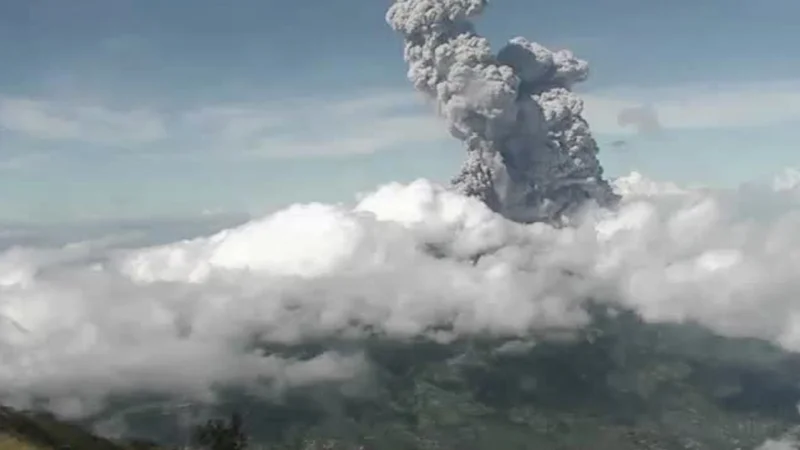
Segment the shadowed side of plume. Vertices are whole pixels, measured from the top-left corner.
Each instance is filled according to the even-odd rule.
[[[495,55],[488,41],[476,33],[470,19],[482,13],[487,4],[486,0],[396,0],[387,13],[387,22],[405,37],[405,59],[409,65],[408,76],[415,88],[434,100],[440,115],[446,119],[451,134],[466,144],[467,158],[453,183],[457,191],[481,199],[494,210],[513,220],[524,222],[544,221],[556,222],[590,200],[606,207],[617,201],[597,159],[598,148],[582,115],[584,102],[569,89],[588,77],[588,64],[566,50],[554,52],[523,38],[514,38]]]

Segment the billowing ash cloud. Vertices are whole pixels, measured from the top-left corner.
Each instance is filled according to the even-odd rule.
[[[601,177],[595,144],[581,115],[581,102],[568,88],[586,77],[586,65],[567,52],[552,52],[518,37],[494,56],[486,40],[476,35],[467,19],[481,12],[485,3],[477,0],[398,0],[389,12],[389,22],[407,37],[406,55],[415,85],[436,100],[454,135],[466,141],[469,156],[453,190],[424,181],[384,186],[351,208],[338,205],[296,205],[263,218],[204,237],[139,248],[119,248],[113,239],[42,248],[11,246],[0,253],[0,403],[27,406],[43,401],[52,411],[77,416],[98,411],[109,397],[142,394],[176,396],[188,400],[212,400],[220,388],[258,385],[265,390],[357,379],[371,364],[356,346],[331,346],[309,357],[276,350],[317,343],[354,343],[365,337],[396,340],[427,339],[448,342],[461,338],[493,336],[512,341],[497,352],[523,351],[530,339],[582,328],[590,322],[587,300],[636,311],[647,321],[699,322],[723,335],[764,338],[793,351],[800,351],[800,234],[800,175],[789,171],[771,187],[718,191],[651,182],[638,174],[615,181],[616,194]],[[603,206],[618,200],[617,208],[587,208],[563,228],[546,222],[590,199]]]
[[[522,222],[555,221],[573,212],[591,200],[603,206],[613,203],[616,198],[603,177],[602,169],[597,159],[598,148],[582,115],[583,102],[569,90],[575,83],[586,80],[589,65],[566,50],[554,52],[520,37],[513,39],[495,55],[486,39],[476,34],[470,19],[482,13],[487,0],[396,0],[387,13],[387,22],[405,37],[405,58],[409,65],[408,76],[418,90],[436,101],[440,114],[448,121],[451,134],[465,143],[468,157],[453,182],[459,192],[480,198],[494,210],[513,220]]]

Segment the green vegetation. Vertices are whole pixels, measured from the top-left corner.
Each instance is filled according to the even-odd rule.
[[[217,419],[213,419],[202,425],[197,427],[195,431],[194,440],[199,447],[210,450],[247,450],[249,439],[244,430],[242,416],[237,413],[233,413],[229,421]]]
[[[599,450],[696,449],[753,449],[767,439],[780,436],[798,423],[797,401],[800,397],[800,359],[758,340],[720,338],[692,325],[644,325],[632,314],[610,315],[597,312],[595,325],[574,339],[557,342],[502,342],[489,338],[442,344],[425,341],[401,343],[377,339],[359,345],[374,363],[373,375],[360,387],[368,396],[344,396],[335,386],[287,393],[280,403],[268,404],[243,400],[236,403],[247,410],[253,441],[283,448],[304,448],[310,442],[324,442],[332,448],[384,450],[417,449],[587,449]],[[274,349],[269,350],[297,355],[300,349]],[[302,352],[312,356],[316,351],[309,345]]]
[[[0,442],[4,449],[14,450],[33,449],[39,450],[68,448],[92,450],[121,450],[126,448],[107,440],[96,436],[77,426],[57,420],[52,415],[41,413],[24,413],[0,406]]]
[[[210,419],[193,432],[195,448],[207,450],[316,450],[527,449],[592,450],[753,449],[769,438],[777,438],[797,426],[800,394],[800,358],[759,341],[721,338],[692,325],[644,325],[634,315],[598,313],[595,325],[572,339],[557,341],[502,342],[490,337],[445,344],[422,340],[403,343],[376,338],[363,342],[339,342],[334,345],[366,352],[373,362],[373,372],[353,390],[331,385],[286,392],[279,400],[256,399],[243,393],[229,393],[231,411],[215,411],[226,420]],[[102,439],[45,415],[23,414],[0,408],[0,450],[45,450],[61,448],[111,450],[158,448],[148,443],[120,443]],[[310,357],[332,344],[328,342],[296,348],[270,347],[269,351]],[[141,435],[167,442],[178,440],[154,429],[137,429]]]

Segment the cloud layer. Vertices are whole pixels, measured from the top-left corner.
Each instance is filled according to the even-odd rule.
[[[0,129],[48,141],[75,141],[100,145],[118,145],[119,143],[144,144],[164,139],[167,133],[163,118],[151,111],[143,110],[116,110],[101,106],[58,102],[24,98],[0,97]]]
[[[195,108],[113,107],[97,102],[0,96],[0,130],[22,142],[17,147],[38,143],[54,149],[53,144],[117,150],[227,155],[232,157],[285,158],[363,154],[392,149],[400,149],[440,141],[446,137],[446,132],[423,111],[421,99],[409,93],[399,93],[388,90],[367,90],[354,98],[310,98],[290,100],[254,101],[211,104]]]
[[[390,184],[361,199],[354,208],[319,204],[296,205],[266,217],[212,235],[151,247],[124,249],[114,240],[85,241],[64,246],[7,248],[0,258],[0,399],[22,405],[41,398],[57,412],[78,415],[94,411],[111,395],[159,393],[209,400],[217,386],[267,383],[274,386],[348,380],[361,374],[370,365],[360,354],[331,351],[311,360],[289,359],[257,350],[253,343],[295,344],[333,338],[357,339],[374,333],[393,339],[420,337],[441,340],[485,334],[514,337],[582,327],[590,320],[584,309],[587,299],[636,310],[649,321],[697,321],[724,335],[766,338],[792,351],[800,351],[800,310],[794,299],[800,292],[800,237],[800,190],[789,172],[773,186],[749,186],[727,191],[688,188],[650,181],[637,174],[616,181],[616,189],[624,198],[618,211],[588,210],[569,228],[555,229],[543,224],[522,225],[504,219],[479,202],[423,180],[408,185]]]

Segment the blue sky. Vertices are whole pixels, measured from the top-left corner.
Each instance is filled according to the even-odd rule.
[[[366,0],[240,1],[234,3],[211,0],[34,0],[0,0],[0,167],[0,221],[39,222],[178,217],[225,213],[259,214],[294,201],[345,201],[384,182],[427,177],[445,181],[456,169],[463,153],[406,82],[400,40],[382,20],[388,1]],[[478,27],[497,46],[517,34],[556,48],[568,47],[591,64],[592,78],[579,89],[587,102],[587,116],[601,145],[601,157],[611,177],[636,169],[653,178],[724,185],[767,176],[789,166],[800,166],[800,61],[795,57],[800,34],[793,22],[800,14],[797,0],[678,0],[667,2],[573,0],[567,1],[494,0]],[[620,126],[618,116],[622,110],[634,111],[639,125]]]

